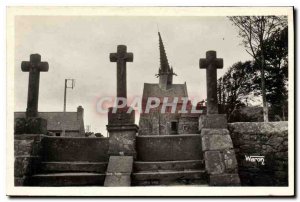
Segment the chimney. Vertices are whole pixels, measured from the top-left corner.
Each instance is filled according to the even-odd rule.
[[[78,121],[79,119],[83,119],[84,111],[84,110],[82,106],[78,106],[77,109],[77,117]]]

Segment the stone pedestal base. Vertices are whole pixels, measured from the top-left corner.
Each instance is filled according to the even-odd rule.
[[[209,114],[205,115],[201,115],[199,118],[199,130],[201,130],[203,128],[222,128],[227,129],[227,118],[226,114]]]
[[[47,134],[47,120],[42,118],[38,118],[17,118],[16,117],[14,126],[15,130],[15,134]]]
[[[110,107],[108,111],[108,125],[117,125],[130,124],[134,124],[135,122],[135,112],[132,108],[128,107],[120,108],[116,108]]]
[[[218,114],[214,114],[212,115],[204,115],[199,118],[199,124],[202,126],[201,131],[202,145],[202,149],[204,154],[205,166],[206,170],[209,175],[209,185],[214,186],[240,186],[240,179],[238,173],[238,166],[234,149],[231,137],[227,128],[227,124],[226,115]]]
[[[128,124],[126,125],[107,125],[107,129],[109,133],[109,147],[108,154],[111,156],[132,156],[136,159],[136,134],[138,130],[138,126],[134,124]]]
[[[135,150],[136,142],[136,134],[138,131],[138,126],[134,124],[135,120],[135,111],[128,107],[123,108],[110,108],[108,114],[108,121],[107,130],[109,133],[109,147],[108,154],[112,156],[132,156],[136,159],[136,148]],[[132,111],[128,114],[129,109]]]

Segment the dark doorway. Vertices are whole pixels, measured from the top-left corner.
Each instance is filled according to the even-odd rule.
[[[57,136],[61,136],[61,133],[58,132],[54,134]]]
[[[172,121],[171,124],[171,134],[178,134],[178,122],[176,121]]]

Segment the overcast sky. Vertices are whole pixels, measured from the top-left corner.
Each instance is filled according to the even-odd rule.
[[[173,78],[174,83],[182,83],[187,82],[188,93],[190,97],[195,97],[203,99],[206,97],[206,89],[205,70],[199,69],[199,58],[205,57],[205,52],[209,50],[217,50],[217,57],[224,59],[224,69],[218,71],[218,78],[234,63],[251,59],[241,44],[241,39],[237,37],[237,31],[226,17],[97,17],[70,17],[20,16],[15,19],[15,99],[15,111],[26,111],[28,78],[28,72],[21,72],[21,62],[29,60],[30,54],[37,53],[41,54],[42,60],[49,62],[49,72],[41,72],[40,83],[39,111],[63,111],[64,78],[71,78],[76,79],[76,87],[72,90],[68,90],[67,101],[67,111],[76,111],[77,106],[82,105],[85,111],[84,117],[85,125],[91,125],[92,132],[100,132],[106,135],[107,116],[96,112],[96,101],[101,96],[116,96],[116,63],[109,62],[109,53],[116,52],[117,45],[122,44],[127,45],[128,52],[134,52],[134,62],[127,64],[127,97],[142,96],[143,83],[157,83],[158,79],[155,76],[159,69],[158,26],[162,36],[169,62],[173,67],[178,76]]]

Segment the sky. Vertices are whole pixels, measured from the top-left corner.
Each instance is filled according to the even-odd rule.
[[[84,109],[84,119],[85,125],[90,125],[92,132],[100,132],[106,137],[107,115],[98,113],[96,107],[97,100],[104,96],[116,97],[116,63],[109,62],[109,54],[117,51],[117,45],[123,44],[127,46],[127,51],[134,54],[134,61],[127,64],[127,94],[129,98],[142,96],[144,83],[157,83],[159,79],[155,77],[159,67],[158,28],[162,37],[169,62],[177,74],[173,79],[173,83],[187,83],[189,97],[195,97],[199,99],[206,99],[206,71],[199,68],[199,59],[204,58],[207,50],[216,50],[218,58],[224,58],[224,68],[218,71],[218,77],[222,76],[231,65],[239,61],[245,61],[251,59],[242,45],[237,30],[226,17],[157,17],[83,16],[16,16],[15,22],[15,111],[25,111],[27,102],[28,72],[21,72],[21,62],[29,60],[30,54],[39,53],[44,61],[49,62],[49,72],[41,72],[40,78],[39,101],[39,112],[56,111],[63,111],[64,79],[71,78],[76,80],[75,88],[67,90],[67,111],[75,111],[80,104]],[[135,122],[138,124],[138,113]]]

